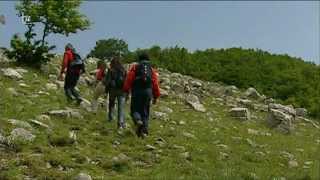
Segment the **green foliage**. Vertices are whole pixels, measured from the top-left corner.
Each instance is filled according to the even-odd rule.
[[[88,54],[88,57],[95,57],[101,59],[109,59],[114,56],[118,55],[127,56],[129,52],[128,47],[128,45],[124,40],[120,39],[113,38],[109,38],[109,39],[98,40],[96,43],[96,45],[92,51]]]
[[[81,1],[79,0],[68,1],[58,0],[40,0],[36,1],[26,0],[22,0],[21,3],[16,5],[19,17],[24,17],[22,16],[30,17],[30,22],[26,22],[27,30],[24,35],[25,39],[20,38],[18,35],[14,35],[11,41],[11,46],[12,50],[6,52],[10,58],[15,58],[19,64],[24,64],[37,67],[44,63],[48,62],[53,55],[48,53],[56,46],[49,46],[45,40],[48,35],[52,33],[55,34],[62,34],[67,36],[71,33],[75,33],[79,30],[84,30],[88,28],[90,24],[89,20],[85,16],[80,13],[78,9],[80,5]],[[41,40],[36,40],[37,34],[33,32],[36,25],[43,27]]]
[[[178,72],[184,74],[193,76],[203,80],[222,82],[226,84],[235,85],[240,88],[254,87],[259,91],[270,97],[282,100],[283,103],[292,104],[297,107],[305,107],[310,111],[310,115],[316,117],[320,117],[320,67],[312,63],[303,61],[302,59],[291,57],[287,55],[279,55],[273,54],[260,50],[236,48],[224,49],[209,49],[202,51],[198,50],[191,53],[187,49],[176,46],[176,47],[162,49],[158,46],[154,46],[147,50],[152,59],[153,63],[158,66],[166,68],[174,72]],[[142,50],[138,49],[135,54]]]

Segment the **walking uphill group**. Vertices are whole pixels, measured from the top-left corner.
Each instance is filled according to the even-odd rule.
[[[148,129],[149,115],[151,102],[155,105],[160,95],[160,91],[158,78],[158,74],[155,69],[151,67],[150,59],[147,53],[141,53],[138,58],[138,63],[132,65],[127,72],[123,65],[122,66],[120,57],[116,56],[112,58],[109,67],[107,65],[105,61],[98,61],[97,65],[95,89],[92,102],[92,109],[95,113],[98,108],[98,98],[105,93],[109,96],[109,101],[107,117],[107,121],[111,122],[113,119],[116,102],[117,104],[117,124],[120,129],[126,128],[124,107],[126,102],[129,98],[129,94],[131,94],[130,114],[136,127],[136,133],[138,137],[144,137],[149,134]],[[71,44],[66,44],[65,51],[59,80],[63,80],[63,75],[65,72],[64,90],[68,102],[76,101],[77,104],[81,104],[82,100],[79,93],[75,88],[81,74],[85,73],[85,68],[84,63]]]

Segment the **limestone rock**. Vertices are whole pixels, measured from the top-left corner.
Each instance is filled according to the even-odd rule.
[[[56,91],[58,88],[56,84],[52,83],[47,83],[45,86],[47,90],[49,90]]]
[[[92,180],[91,176],[85,173],[80,173],[76,176],[75,180]]]
[[[27,141],[32,142],[36,136],[34,135],[29,131],[22,128],[17,128],[13,130],[12,130],[9,137],[7,138],[11,140],[9,141],[15,141],[19,139],[23,141]]]
[[[248,109],[246,108],[233,108],[229,111],[232,117],[243,120],[250,120],[250,113]]]
[[[308,113],[307,109],[303,108],[296,108],[295,111],[296,111],[296,115],[302,117],[306,117]]]
[[[162,112],[154,111],[153,114],[153,119],[157,119],[166,121],[170,119],[169,118],[168,114]]]
[[[245,93],[244,93],[246,97],[253,98],[254,99],[258,99],[262,97],[257,90],[251,87],[247,89]]]
[[[206,110],[204,106],[200,103],[199,99],[196,95],[190,94],[186,96],[186,100],[187,104],[191,105],[191,108],[192,106],[194,110],[201,112],[206,112]]]
[[[12,68],[4,68],[6,69],[1,69],[2,72],[4,76],[9,77],[9,78],[19,80],[23,78],[23,76],[18,72],[14,69]]]
[[[13,119],[9,119],[8,122],[13,125],[19,127],[28,129],[32,129],[32,126],[27,122],[19,120]]]

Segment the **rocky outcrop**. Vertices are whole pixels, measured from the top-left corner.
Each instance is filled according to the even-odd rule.
[[[293,123],[295,119],[296,112],[292,107],[286,106],[279,104],[269,104],[269,112],[267,117],[267,121],[270,127],[277,128],[280,132],[287,133],[285,134],[291,133],[294,128]]]
[[[248,109],[246,108],[233,108],[229,111],[232,117],[242,120],[250,120],[250,113]]]

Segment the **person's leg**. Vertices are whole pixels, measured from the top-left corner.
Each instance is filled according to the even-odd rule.
[[[69,73],[67,73],[65,78],[64,87],[65,94],[68,102],[71,102],[74,98],[72,94],[71,87],[71,77]]]
[[[142,123],[142,118],[140,112],[141,103],[141,99],[140,96],[134,95],[131,98],[131,116],[134,123],[136,127],[136,133],[138,137],[141,137]]]
[[[117,96],[118,106],[118,127],[125,128],[125,122],[124,117],[125,119],[124,115],[125,117],[124,111],[125,97],[121,95],[119,96]]]
[[[109,93],[109,103],[108,116],[108,120],[111,121],[113,120],[113,115],[115,104],[116,97],[113,93]]]
[[[70,79],[71,79],[71,82],[70,83],[72,95],[76,98],[78,104],[79,104],[83,101],[82,100],[79,93],[75,88],[79,79],[79,76],[77,75],[72,75]]]
[[[143,107],[141,115],[142,113],[142,123],[143,121],[142,129],[142,133],[146,135],[148,135],[149,132],[148,131],[149,118],[150,108],[151,98],[149,97],[145,97],[143,100]]]

